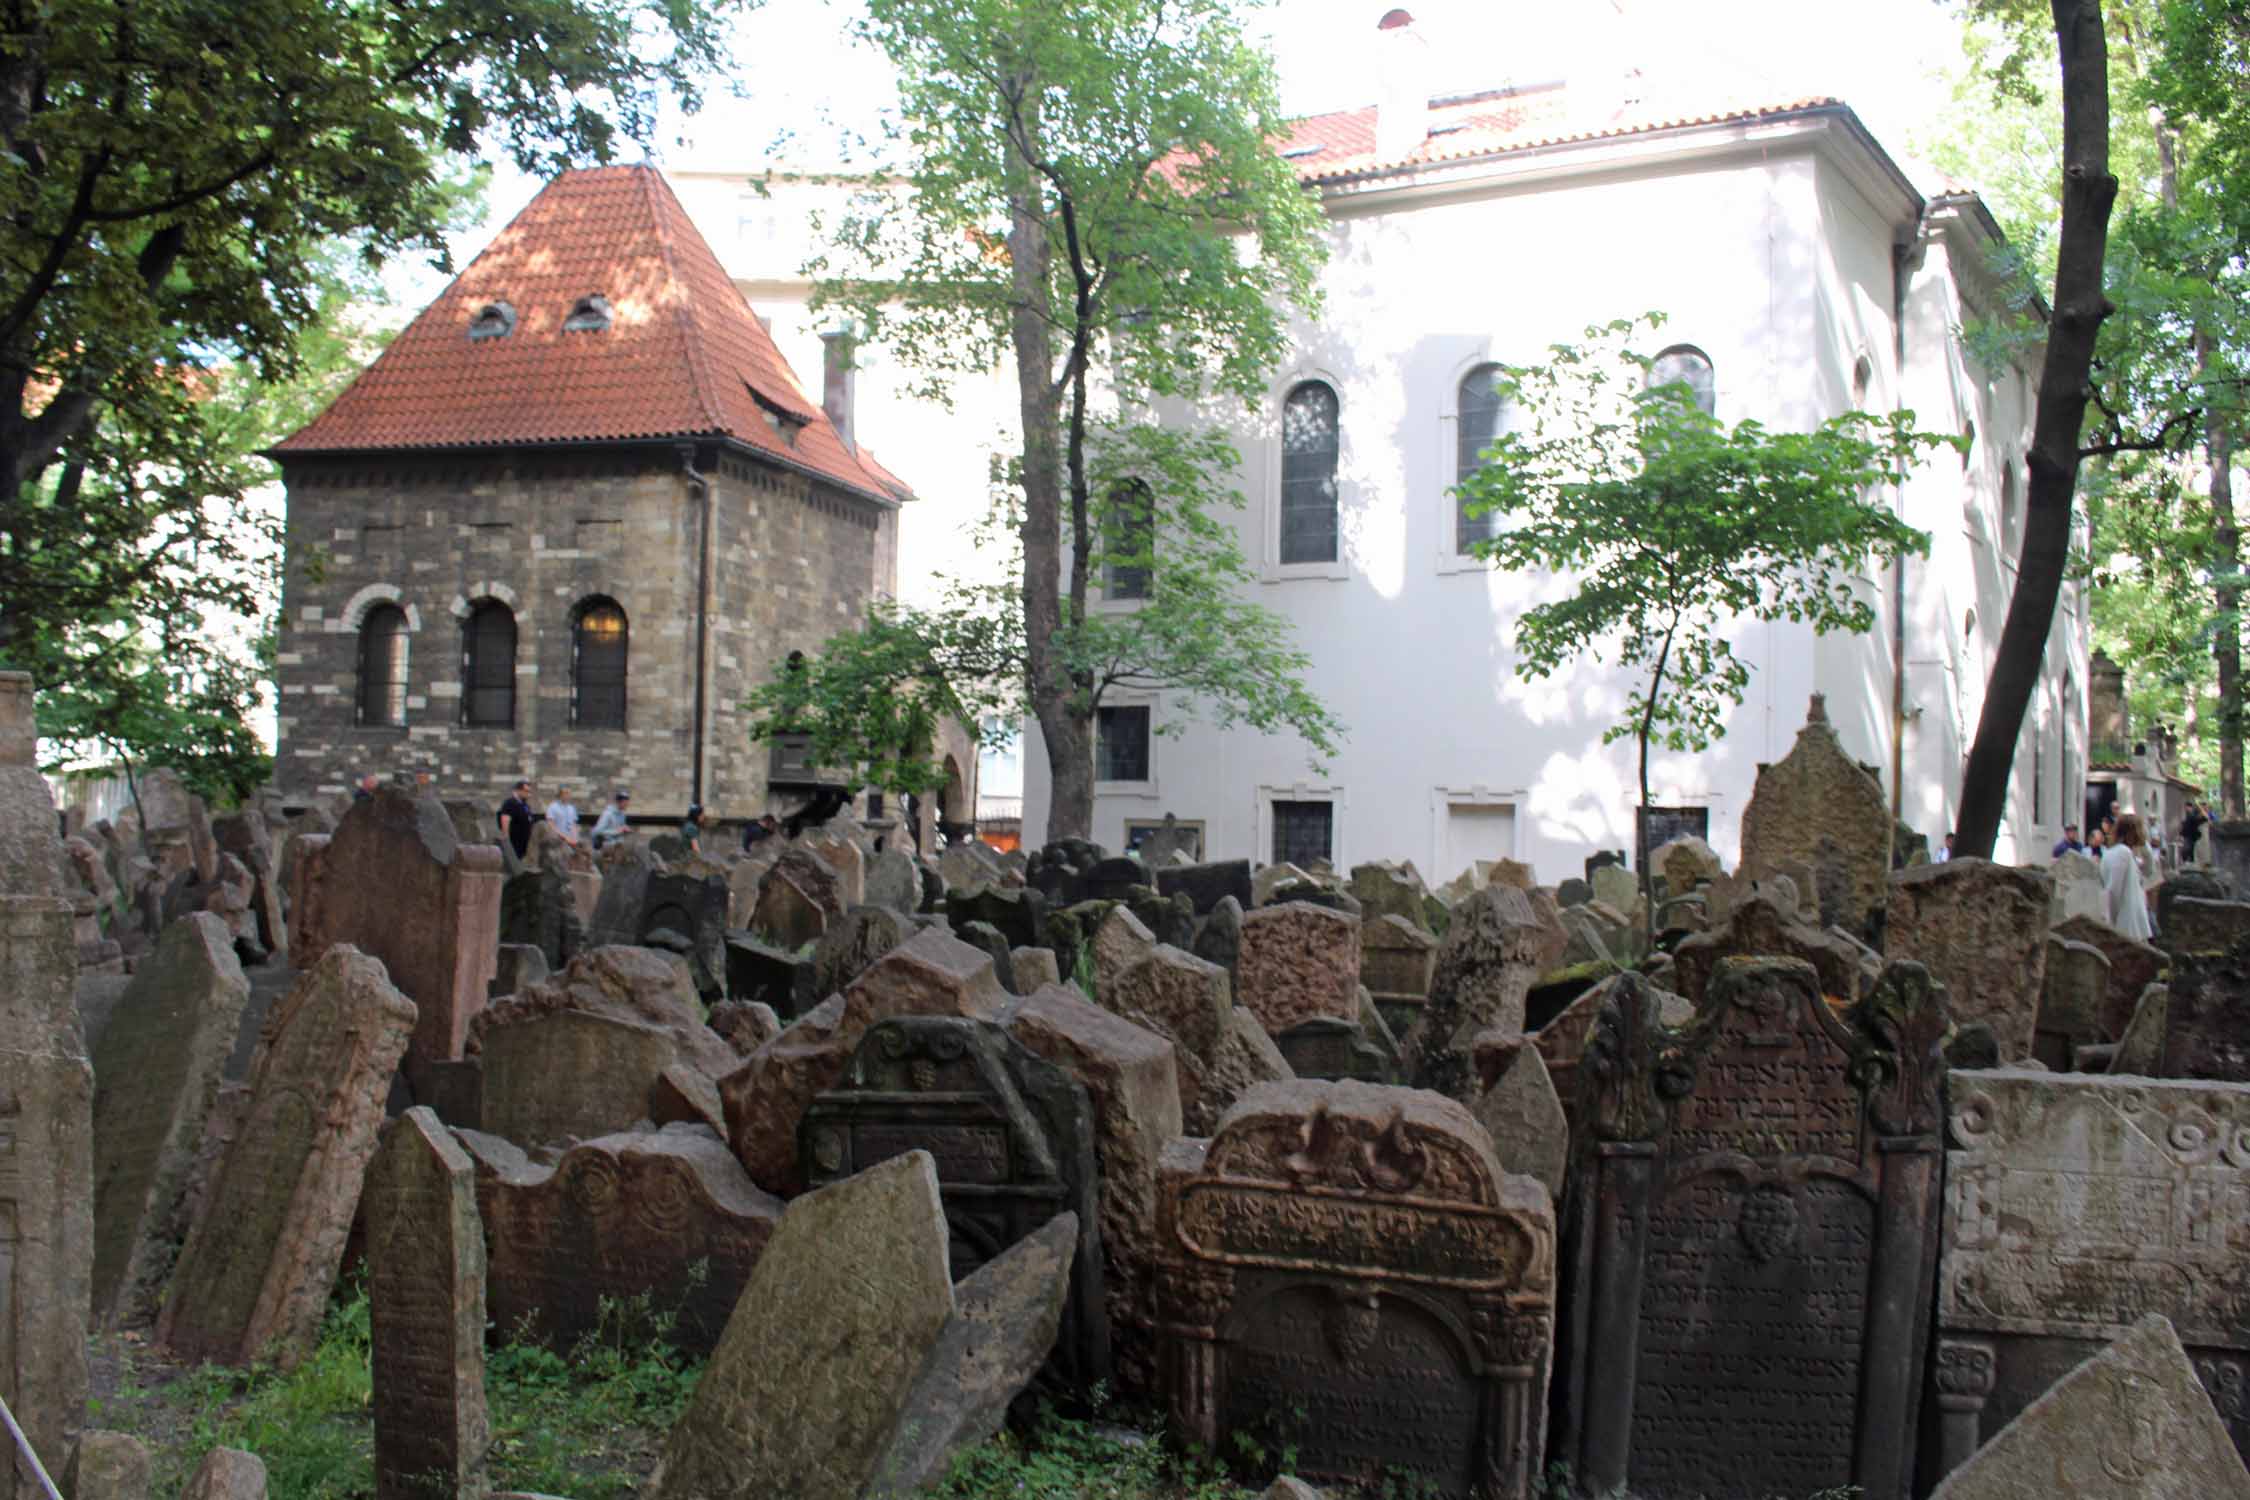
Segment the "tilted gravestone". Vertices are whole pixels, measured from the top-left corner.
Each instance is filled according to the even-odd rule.
[[[2250,1082],[2250,942],[2226,953],[2180,954],[2174,958],[2166,1009],[2160,1072],[2165,1077]]]
[[[1398,1034],[1404,1036],[1420,1018],[1429,993],[1440,943],[1422,925],[1391,914],[1362,922],[1360,982],[1368,989],[1386,1022]]]
[[[1662,1026],[1658,997],[1631,974],[1616,981],[1582,1060],[1569,1227],[1572,1322],[1565,1363],[1559,1455],[1595,1490],[1623,1486],[1652,1500],[1713,1494],[1803,1495],[1856,1483],[1869,1495],[1902,1496],[1912,1473],[1916,1415],[1928,1333],[1927,1292],[1937,1249],[1939,1097],[1943,1082],[1944,996],[1918,965],[1893,965],[1870,997],[1840,1015],[1823,999],[1811,965],[1790,959],[1724,961],[1692,1023],[1677,1033]]]
[[[183,1218],[188,1178],[250,990],[223,924],[210,914],[195,912],[171,924],[129,982],[95,1050],[94,1137],[95,1141],[93,1307],[97,1321],[140,1321],[153,1313],[188,1227]]]
[[[1253,902],[1251,873],[1247,859],[1180,866],[1157,867],[1155,871],[1156,888],[1161,895],[1188,894],[1197,917],[1208,916],[1222,899],[1232,896],[1240,907],[1249,907]]]
[[[2238,1447],[2250,1454],[2250,1246],[2242,1229],[2250,1209],[2250,1085],[2003,1069],[1954,1073],[1950,1083],[1944,1231],[1938,1283],[1938,1345],[1934,1374],[1941,1422],[1933,1474],[1952,1470],[2078,1364],[2151,1312],[2168,1317],[2187,1346]]]
[[[348,945],[334,944],[268,1017],[250,1078],[245,1114],[185,1243],[158,1327],[158,1341],[183,1359],[246,1363],[271,1354],[291,1365],[310,1347],[326,1307],[382,1122],[388,1086],[416,1026],[416,1007],[389,983],[380,962]]]
[[[1884,932],[1884,957],[1920,962],[1949,990],[1957,1022],[1982,1023],[1991,1028],[2005,1061],[2031,1057],[2044,982],[2052,877],[2047,873],[1962,857],[1899,871],[1891,877]]]
[[[799,1127],[804,1181],[816,1189],[911,1150],[927,1150],[934,1161],[949,1229],[951,1271],[958,1281],[1064,1212],[1075,1214],[1079,1228],[1070,1292],[1049,1372],[1062,1388],[1083,1393],[1112,1375],[1104,1298],[1092,1112],[1085,1090],[1063,1070],[1035,1056],[993,1022],[949,1017],[908,1017],[882,1022],[865,1033],[843,1083],[816,1098]]]
[[[1356,1017],[1360,956],[1360,920],[1310,903],[1289,902],[1260,908],[1245,915],[1236,972],[1236,999],[1276,1035],[1313,1016],[1331,1016],[1347,1020]]]
[[[1559,958],[1566,940],[1559,927],[1548,925],[1530,895],[1510,887],[1486,887],[1457,905],[1431,979],[1428,1001],[1415,1030],[1403,1039],[1407,1082],[1465,1102],[1475,1097],[1475,1078],[1471,1055],[1475,1037],[1485,1031],[1520,1032],[1524,1025],[1528,993],[1533,982]]]
[[[464,1495],[492,1434],[484,1390],[485,1246],[475,1198],[473,1164],[433,1112],[414,1107],[390,1123],[368,1171],[363,1201],[367,1235],[376,1487],[377,1500],[425,1500],[432,1494]]]
[[[1157,1233],[1165,1263],[1158,1296],[1170,1404],[1179,1431],[1216,1452],[1240,1435],[1294,1446],[1298,1475],[1344,1485],[1404,1481],[1418,1494],[1524,1500],[1543,1477],[1541,1450],[1553,1331],[1555,1227],[1547,1191],[1532,1179],[1503,1171],[1480,1128],[1459,1104],[1426,1092],[1342,1081],[1263,1084],[1240,1099],[1211,1139],[1176,1139],[1164,1152]]]

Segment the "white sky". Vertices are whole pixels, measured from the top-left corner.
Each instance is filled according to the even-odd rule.
[[[1845,99],[1893,154],[1902,158],[1947,97],[1938,72],[1958,57],[1960,26],[1947,0],[1415,0],[1409,7],[1436,63],[1432,85],[1440,93],[1550,80],[1573,72],[1573,58],[1631,56],[1650,73],[1702,72],[1730,82],[1750,77],[1770,84],[1774,99],[1824,93]],[[882,58],[849,37],[856,0],[767,0],[738,24],[734,52],[746,97],[733,97],[724,81],[713,85],[701,115],[668,121],[654,156],[665,167],[708,169],[748,168],[783,157],[806,164],[837,162],[848,134],[871,131],[892,96]],[[1377,89],[1367,58],[1384,0],[1274,0],[1251,18],[1274,48],[1288,111],[1310,113],[1374,103]],[[538,184],[503,166],[494,179],[486,221],[453,241],[456,264],[465,264],[534,194]],[[411,310],[435,296],[444,281],[418,265],[399,267],[394,293]]]

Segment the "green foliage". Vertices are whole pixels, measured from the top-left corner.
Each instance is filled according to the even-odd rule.
[[[1927,539],[1870,496],[1877,486],[1898,483],[1919,455],[1956,440],[1915,431],[1910,414],[1845,413],[1809,433],[1774,432],[1751,420],[1729,429],[1701,410],[1686,384],[1648,385],[1653,361],[1633,346],[1662,321],[1654,315],[1588,329],[1585,344],[1556,346],[1545,364],[1504,367],[1498,387],[1517,418],[1459,490],[1473,515],[1497,514],[1500,530],[1476,552],[1501,568],[1545,570],[1578,578],[1576,593],[1525,610],[1515,630],[1519,675],[1536,679],[1592,656],[1648,674],[1604,739],[1639,738],[1645,804],[1648,745],[1700,751],[1722,734],[1726,713],[1741,700],[1750,670],[1721,632],[1738,618],[1805,622],[1818,632],[1867,630],[1873,623],[1870,579],[1899,555],[1926,551]]]
[[[1029,1433],[1008,1432],[956,1455],[948,1475],[927,1492],[937,1500],[1242,1500],[1240,1479],[1205,1455],[1178,1452],[1166,1446],[1160,1430],[1062,1417],[1047,1408]],[[1259,1478],[1271,1476],[1270,1465]]]

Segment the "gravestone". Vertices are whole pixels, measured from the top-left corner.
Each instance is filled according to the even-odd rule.
[[[333,945],[350,945],[382,964],[392,985],[416,1006],[419,1017],[409,1055],[418,1063],[459,1059],[471,1019],[486,1005],[499,937],[503,871],[498,845],[460,841],[441,801],[386,786],[353,805],[324,844],[307,843],[296,871],[289,952],[298,968],[310,968]]]
[[[1157,946],[1096,993],[1098,1004],[1170,1042],[1184,1126],[1190,1134],[1206,1134],[1238,1094],[1253,1083],[1289,1077],[1289,1069],[1253,1014],[1232,1004],[1229,984],[1222,968],[1168,946]]]
[[[1637,875],[1621,866],[1610,865],[1597,868],[1590,881],[1592,900],[1604,903],[1629,916],[1639,909],[1643,900]]]
[[[1259,869],[1252,876],[1253,902],[1246,906],[1246,910],[1270,904],[1277,886],[1309,882],[1312,878],[1302,869],[1291,862],[1279,862]]]
[[[818,940],[830,921],[841,916],[845,908],[836,878],[827,865],[799,847],[786,848],[760,876],[758,895],[747,925],[782,949],[794,951]]]
[[[1063,1070],[1031,1054],[992,1022],[948,1017],[910,1017],[881,1022],[865,1034],[842,1083],[815,1099],[800,1125],[801,1172],[814,1190],[914,1149],[928,1151],[934,1164],[949,1228],[951,1273],[966,1277],[1062,1213],[1074,1214],[1079,1227],[1068,1298],[1048,1371],[1062,1390],[1083,1393],[1112,1378],[1102,1270],[1092,1112],[1085,1090]]]
[[[800,846],[828,867],[835,879],[838,898],[845,910],[866,903],[866,855],[854,839],[832,832],[806,834]]]
[[[1950,1084],[1945,1210],[1937,1301],[1939,1429],[1934,1475],[1953,1470],[2071,1369],[2151,1312],[2167,1317],[2188,1347],[2238,1446],[2250,1452],[2250,1308],[2240,1290],[2250,1282],[2250,1246],[2241,1233],[2250,1183],[2250,1086],[2004,1069],[1954,1074]]]
[[[0,1391],[48,1471],[61,1471],[84,1419],[88,1383],[87,1344],[90,1264],[95,1247],[92,1105],[95,1080],[85,1054],[74,1002],[77,954],[72,903],[56,895],[0,895],[0,1167]],[[38,1500],[38,1483],[11,1441],[0,1469],[0,1500]],[[11,754],[11,716],[30,710],[27,682],[18,705],[11,687],[18,674],[0,674],[0,758]],[[54,824],[51,803],[43,815],[45,842],[23,827],[0,832],[0,843],[30,854],[52,854]],[[35,780],[26,763],[0,760],[0,829],[18,812],[6,782],[20,771]],[[0,869],[0,882],[30,883],[25,869]]]
[[[1159,826],[1146,834],[1141,841],[1138,852],[1146,866],[1154,872],[1176,866],[1176,856],[1185,856],[1190,863],[1201,858],[1202,842],[1200,829],[1180,825],[1175,814],[1166,811]]]
[[[1362,924],[1360,982],[1368,989],[1387,1024],[1398,1034],[1404,1036],[1420,1018],[1428,997],[1440,942],[1421,926],[1399,917],[1386,915]]]
[[[488,1316],[500,1331],[566,1351],[601,1325],[601,1302],[648,1298],[652,1312],[669,1316],[672,1342],[691,1357],[710,1352],[783,1213],[782,1201],[756,1188],[721,1140],[697,1125],[669,1125],[657,1132],[611,1135],[574,1145],[551,1166],[537,1165],[507,1140],[473,1131],[457,1132],[460,1143],[474,1163],[476,1200],[487,1247]]]
[[[987,886],[969,891],[950,891],[945,900],[945,915],[956,930],[972,922],[985,922],[999,931],[1009,947],[1047,945],[1041,931],[1047,908],[1044,897],[1036,889],[1004,890]]]
[[[1565,909],[1584,905],[1594,899],[1593,888],[1588,880],[1571,877],[1560,882],[1556,889],[1556,901],[1559,907]]]
[[[1542,921],[1529,895],[1511,887],[1488,886],[1459,903],[1439,952],[1422,1018],[1414,1031],[1402,1040],[1407,1082],[1464,1102],[1474,1096],[1471,1051],[1476,1035],[1488,1030],[1522,1032],[1530,984],[1558,960],[1564,947],[1561,930]]]
[[[816,947],[809,966],[800,966],[798,989],[790,1015],[800,1014],[831,994],[839,993],[880,958],[909,939],[915,932],[910,918],[886,907],[871,904],[854,907],[828,926]]]
[[[2177,1334],[2161,1314],[2150,1313],[2112,1344],[2067,1373],[1933,1493],[1932,1500],[2202,1500],[2250,1500],[2250,1473],[2214,1410],[2208,1373],[2192,1366]]]
[[[1387,861],[1365,863],[1351,867],[1349,893],[1360,902],[1362,921],[1371,923],[1384,916],[1395,915],[1418,927],[1423,923],[1423,900],[1428,891],[1411,866]]]
[[[1092,956],[1095,1000],[1111,1010],[1117,1008],[1108,1001],[1107,993],[1123,973],[1155,949],[1158,939],[1125,905],[1110,907],[1094,928],[1089,944]]]
[[[1350,1079],[1377,1084],[1395,1083],[1395,1056],[1372,1038],[1361,1023],[1333,1017],[1315,1017],[1301,1022],[1277,1035],[1273,1041],[1292,1074],[1297,1078],[1333,1080]]]
[[[2160,1071],[2164,1077],[2250,1082],[2250,941],[2226,953],[2179,954],[2174,957],[2168,991]]]
[[[2098,862],[2081,854],[2067,853],[2052,859],[2049,869],[2054,883],[2049,916],[2051,925],[2058,926],[2075,917],[2106,923],[2108,919],[2107,905]]]
[[[1759,764],[1752,795],[1742,814],[1740,874],[1756,879],[1788,871],[1789,865],[1800,860],[1833,875],[1818,878],[1823,920],[1858,932],[1870,912],[1884,902],[1891,823],[1887,799],[1877,774],[1848,756],[1828,719],[1822,694],[1812,695],[1805,722],[1788,754],[1776,764]],[[1816,894],[1800,884],[1800,895]]]
[[[1224,898],[1232,897],[1240,907],[1248,907],[1253,901],[1251,872],[1247,859],[1180,866],[1161,867],[1155,870],[1156,888],[1160,894],[1168,896],[1184,893],[1188,895],[1198,918],[1208,916]]]
[[[1891,875],[1884,930],[1884,956],[1923,963],[1950,993],[1957,1023],[1989,1025],[2005,1061],[2031,1057],[2046,964],[2051,875],[1961,856],[1940,863],[1909,868]]]
[[[1824,993],[1845,1004],[1861,996],[1871,984],[1880,965],[1862,948],[1844,938],[1794,919],[1781,906],[1760,894],[1740,902],[1720,926],[1681,940],[1673,950],[1672,986],[1692,1004],[1700,1001],[1717,966],[1729,957],[1794,957],[1812,963]]]
[[[2122,1034],[2108,1071],[2113,1074],[2156,1075],[2161,1067],[2163,1040],[2169,1010],[2169,989],[2165,984],[2151,984],[2145,988]]]
[[[552,971],[542,950],[536,946],[503,942],[497,951],[495,972],[490,991],[493,999],[505,998],[547,980]]]
[[[2076,1048],[2112,1040],[2103,1026],[2111,964],[2099,948],[2050,935],[2037,1028],[2034,1038],[2034,1055],[2052,1070],[2067,1071]]]
[[[1214,964],[1227,972],[1231,988],[1238,967],[1244,907],[1231,895],[1222,898],[1200,923],[1191,951],[1198,957]]]
[[[2182,897],[2171,901],[2165,926],[2157,935],[2157,944],[2172,954],[2226,952],[2250,934],[2250,903]]]
[[[1342,1081],[1263,1084],[1235,1103],[1212,1138],[1174,1140],[1164,1152],[1157,1234],[1164,1260],[1159,1297],[1170,1408],[1179,1433],[1211,1451],[1227,1451],[1236,1435],[1294,1447],[1298,1475],[1344,1485],[1407,1484],[1415,1494],[1528,1500],[1544,1476],[1541,1451],[1553,1334],[1555,1239],[1549,1195],[1534,1179],[1505,1172],[1476,1123],[1458,1103],[1424,1092]]]
[[[865,900],[867,904],[882,907],[906,916],[914,914],[921,905],[921,878],[912,856],[902,849],[890,848],[875,856],[868,864],[865,877]]]
[[[1939,1104],[1947,1017],[1943,993],[1917,964],[1893,964],[1867,999],[1840,1013],[1824,1000],[1811,965],[1787,958],[1724,961],[1693,1021],[1679,1033],[1662,1026],[1658,998],[1633,975],[1619,976],[1580,1064],[1570,1233],[1573,1324],[1567,1346],[1560,1456],[1595,1490],[1624,1486],[1649,1500],[1741,1494],[1802,1496],[1853,1484],[1869,1495],[1903,1496],[1913,1472],[1914,1433],[1928,1332],[1926,1300],[1937,1249]]]
[[[1275,1036],[1306,1019],[1324,1015],[1349,1020],[1356,1017],[1360,954],[1360,920],[1301,901],[1261,907],[1245,915],[1235,977],[1237,1002],[1252,1011]]]
[[[1099,860],[1081,872],[1079,879],[1080,900],[1129,901],[1143,889],[1154,890],[1154,878],[1148,868],[1135,858],[1121,855]]]
[[[464,1495],[492,1435],[484,1389],[485,1251],[470,1159],[431,1110],[414,1107],[390,1123],[368,1170],[362,1205],[368,1230],[367,1281],[371,1334],[376,1493],[379,1500],[427,1500],[431,1494]]]
[[[542,953],[550,970],[562,968],[586,946],[586,932],[569,875],[564,870],[535,868],[507,877],[502,889],[500,941],[504,945],[526,945]],[[512,993],[507,988],[494,993]]]
[[[2110,962],[2110,975],[2100,1025],[2106,1037],[2117,1037],[2122,1033],[2143,990],[2163,976],[2169,965],[2168,955],[2152,945],[2128,937],[2102,919],[2075,916],[2050,928],[2051,937],[2082,943],[2098,948]]]
[[[2169,926],[2173,906],[2183,898],[2221,902],[2235,899],[2236,883],[2232,877],[2214,869],[2196,866],[2172,869],[2165,879],[2154,887],[2156,899],[2156,928],[2160,931]]]
[[[766,1004],[780,1017],[793,1020],[803,1009],[800,996],[814,988],[810,975],[815,959],[809,954],[801,958],[745,932],[736,932],[727,937],[728,991],[734,1002]]]
[[[153,1314],[186,1233],[185,1198],[189,1173],[249,996],[249,985],[221,922],[200,912],[172,923],[129,981],[94,1051],[93,1140],[94,1144],[92,1305],[97,1323],[142,1322]]]
[[[1559,1203],[1569,1154],[1569,1124],[1539,1048],[1527,1037],[1498,1038],[1497,1054],[1489,1054],[1481,1045],[1477,1055],[1480,1074],[1490,1071],[1491,1078],[1475,1101],[1472,1112],[1487,1132],[1503,1168],[1537,1178]]]
[[[1703,838],[1692,832],[1671,838],[1655,848],[1649,857],[1651,870],[1663,880],[1666,894],[1675,898],[1693,893],[1702,885],[1723,878],[1725,871],[1719,856]],[[1596,901],[1604,900],[1602,880],[1615,879],[1597,873],[1593,881]]]
[[[182,1359],[241,1364],[272,1355],[288,1368],[310,1348],[324,1314],[383,1118],[390,1081],[416,1027],[416,1007],[388,982],[382,964],[347,944],[333,943],[270,1014],[250,1074],[245,1112],[182,1250],[157,1330],[157,1341]]]

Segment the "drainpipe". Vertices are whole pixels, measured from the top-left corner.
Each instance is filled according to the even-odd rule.
[[[1897,830],[1903,818],[1903,740],[1906,723],[1906,560],[1903,554],[1894,560],[1891,583],[1893,653],[1890,828],[1886,836],[1886,870],[1895,866],[1897,857]],[[1926,217],[1894,240],[1892,255],[1892,309],[1894,336],[1894,412],[1903,411],[1906,352],[1906,268],[1908,260],[1920,255],[1927,232]],[[1904,518],[1903,483],[1892,486],[1895,509]]]
[[[714,512],[710,482],[695,466],[696,453],[693,444],[683,444],[678,448],[682,474],[699,505],[696,616],[695,673],[693,700],[693,736],[690,804],[702,804],[705,791],[705,745],[707,726],[707,695],[706,678],[709,630],[709,602]]]

